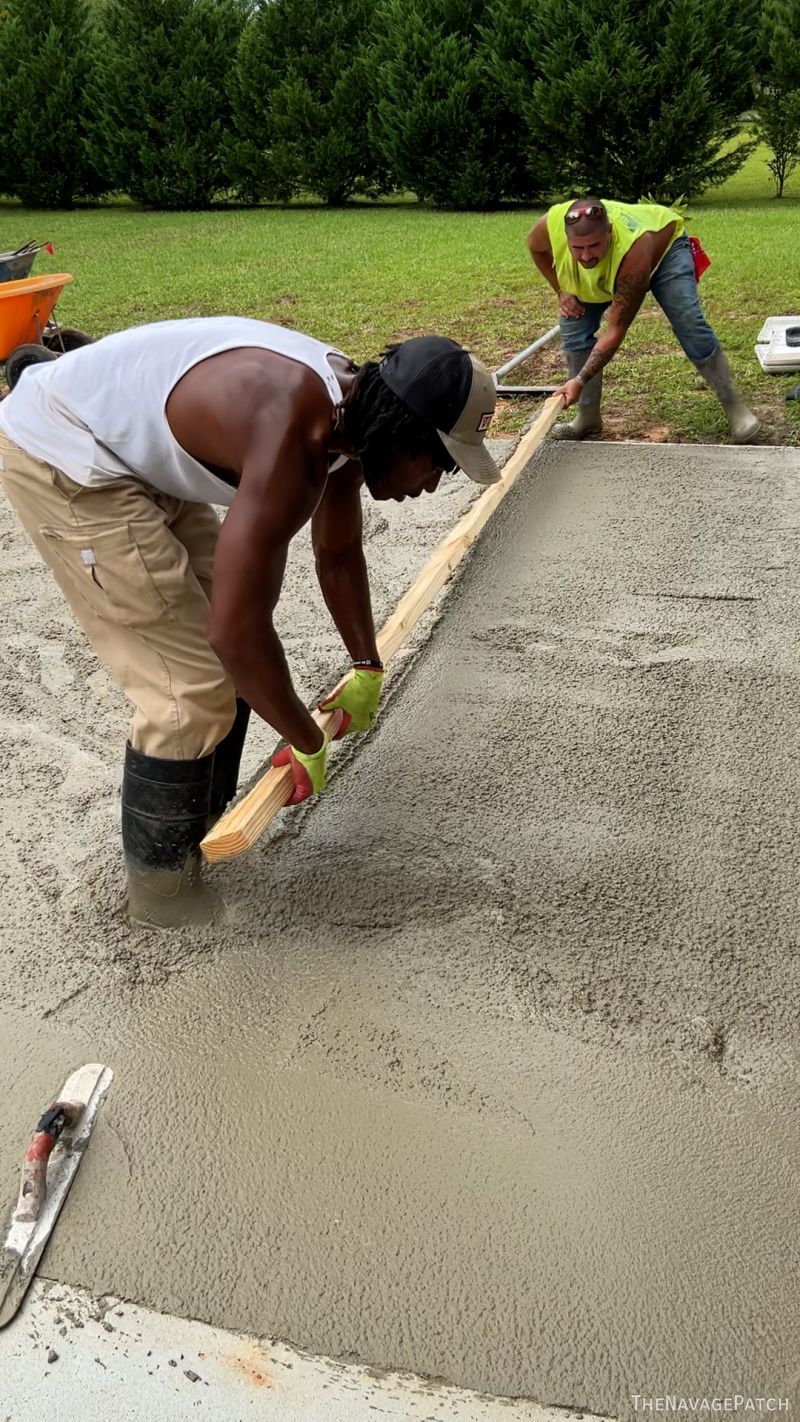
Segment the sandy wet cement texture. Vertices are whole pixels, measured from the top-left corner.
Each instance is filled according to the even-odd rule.
[[[216,939],[157,938],[128,930],[119,917],[114,831],[119,706],[14,530],[7,533],[3,604],[18,656],[4,692],[5,818],[0,1087],[8,1104],[0,1139],[0,1187],[11,1198],[19,1144],[50,1091],[79,1059],[109,1059],[117,1080],[43,1267],[48,1275],[230,1327],[287,1338],[302,1348],[446,1378],[460,1385],[632,1417],[631,1393],[787,1396],[800,1403],[796,1180],[800,1163],[798,1112],[797,614],[800,457],[792,451],[551,447],[495,515],[430,641],[391,699],[379,730],[336,778],[328,800],[245,859],[216,867],[212,876],[232,902],[232,922]],[[392,528],[373,543],[378,569],[397,546]]]

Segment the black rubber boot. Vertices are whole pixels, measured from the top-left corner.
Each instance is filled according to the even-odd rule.
[[[213,767],[207,828],[210,829],[236,795],[240,764],[250,716],[250,705],[237,696],[235,720],[227,735],[217,746],[213,754]]]
[[[207,925],[225,909],[221,897],[202,881],[199,844],[205,833],[210,804],[214,754],[194,760],[172,760],[147,756],[126,745],[122,798],[122,835],[128,882],[128,910],[131,921],[160,928]]]

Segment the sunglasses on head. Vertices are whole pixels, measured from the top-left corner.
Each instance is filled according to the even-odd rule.
[[[567,226],[573,225],[584,219],[588,219],[592,220],[605,218],[606,214],[604,208],[597,204],[591,204],[574,207],[567,213],[564,220]]]

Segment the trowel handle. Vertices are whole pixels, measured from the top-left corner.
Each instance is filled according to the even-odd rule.
[[[60,1101],[52,1104],[45,1112],[37,1124],[24,1158],[19,1196],[13,1217],[14,1221],[20,1223],[32,1223],[37,1220],[46,1196],[46,1176],[48,1159],[64,1128],[74,1126],[84,1110],[84,1103]]]

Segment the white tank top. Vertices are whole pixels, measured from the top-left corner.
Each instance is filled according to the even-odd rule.
[[[13,392],[0,403],[0,425],[9,438],[31,455],[59,469],[75,482],[87,486],[107,486],[119,477],[137,477],[160,492],[185,500],[230,505],[237,490],[190,456],[175,439],[168,425],[165,406],[171,391],[184,374],[202,360],[226,350],[243,347],[261,348],[289,357],[318,373],[335,405],[342,399],[342,389],[326,357],[339,351],[301,333],[261,321],[235,317],[212,317],[170,321],[131,328],[48,362],[28,367]],[[330,464],[333,469],[347,461],[343,456]]]

